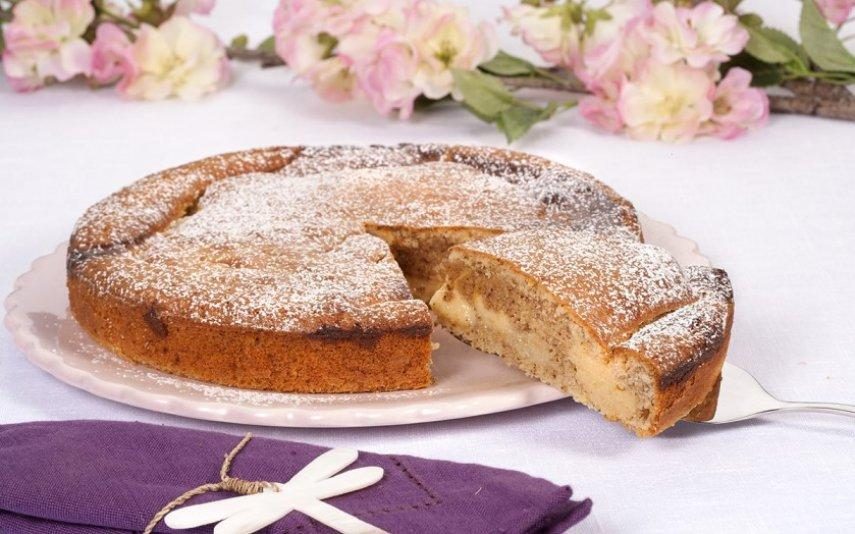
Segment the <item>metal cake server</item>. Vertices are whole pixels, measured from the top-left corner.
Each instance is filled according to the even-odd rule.
[[[735,365],[725,362],[723,367],[717,403],[714,408],[714,413],[688,419],[693,422],[715,424],[730,423],[780,411],[796,411],[819,412],[847,416],[855,418],[855,405],[832,403],[783,401],[774,397],[765,390],[753,376],[743,369]]]

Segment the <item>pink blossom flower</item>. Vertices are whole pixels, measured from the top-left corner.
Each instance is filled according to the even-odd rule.
[[[216,0],[177,0],[174,14],[179,15],[187,15],[194,14],[209,15],[215,6]]]
[[[584,49],[590,50],[606,46],[610,46],[619,41],[628,33],[626,26],[629,24],[647,20],[651,14],[653,8],[650,0],[613,0],[608,4],[607,12],[610,18],[596,21],[592,31],[584,36]]]
[[[625,125],[618,109],[618,102],[623,87],[627,80],[635,78],[646,63],[650,47],[639,30],[649,18],[652,8],[650,0],[615,0],[608,8],[609,19],[598,20],[592,31],[585,35],[582,44],[582,52],[574,71],[576,75],[594,95],[582,99],[579,103],[580,114],[591,123],[609,132],[620,132]]]
[[[816,0],[816,4],[825,18],[834,25],[842,25],[849,17],[855,6],[855,0]]]
[[[453,69],[473,69],[496,54],[495,38],[489,25],[474,25],[465,9],[434,0],[344,0],[333,2],[326,0],[280,0],[274,19],[274,32],[277,52],[300,78],[307,79],[321,96],[340,101],[358,95],[366,96],[378,111],[385,114],[397,109],[402,118],[410,117],[415,99],[421,94],[437,100],[454,92]]]
[[[403,32],[403,11],[396,10],[399,16],[392,20],[384,20],[385,12],[374,15],[361,16],[350,20],[350,26],[336,36],[337,44],[335,48],[335,54],[343,57],[351,65],[364,63],[371,60],[377,49],[377,43],[384,35],[384,41],[388,42],[389,36],[393,34],[401,36]]]
[[[405,6],[405,1],[411,2],[413,0],[350,0],[353,5],[349,9],[350,15],[343,17],[339,20],[348,20],[355,21],[368,19],[372,20],[375,24],[385,27],[390,27],[399,29],[403,28],[406,19]]]
[[[348,64],[340,57],[332,57],[316,63],[304,75],[310,82],[317,93],[324,99],[335,102],[345,101],[352,98],[357,88],[356,79]]]
[[[101,23],[96,32],[96,37],[92,45],[92,54],[91,75],[94,81],[99,84],[109,84],[115,82],[127,72],[127,62],[126,55],[131,44],[127,35],[117,26],[111,23]]]
[[[273,24],[276,52],[297,75],[302,74],[322,60],[325,51],[323,46],[318,42],[318,36],[322,30],[322,21],[329,15],[330,7],[320,0],[281,0],[275,11]]]
[[[580,45],[580,32],[577,26],[573,24],[567,25],[563,23],[561,14],[547,7],[536,7],[531,5],[523,4],[508,8],[503,8],[504,19],[511,24],[511,31],[513,35],[519,35],[526,44],[530,46],[547,62],[552,65],[563,65],[571,68],[575,65]]]
[[[118,86],[120,93],[131,98],[154,100],[175,96],[187,100],[196,99],[221,87],[228,79],[228,62],[224,47],[214,33],[185,17],[175,16],[156,28],[145,23],[139,31],[135,41],[127,50],[127,73]]]
[[[688,64],[695,67],[701,68],[713,62],[722,63],[743,50],[749,38],[748,32],[741,26],[737,17],[726,13],[721,5],[711,1],[707,1],[695,6],[690,12],[689,21],[691,28],[697,33],[697,49],[687,57]]]
[[[348,2],[329,2],[322,0],[281,0],[274,16],[274,31],[277,52],[299,76],[309,81],[320,95],[328,100],[339,101],[350,99],[358,93],[361,87],[370,88],[372,102],[380,109],[387,110],[398,106],[389,102],[401,103],[393,94],[394,79],[381,88],[376,76],[396,54],[390,50],[386,50],[387,57],[379,60],[375,56],[379,50],[377,43],[384,28],[395,26],[399,34],[406,18],[396,0],[352,0]],[[357,64],[364,75],[372,79],[358,81],[354,70]]]
[[[617,0],[609,6],[610,19],[597,21],[592,32],[585,37],[582,45],[583,51],[574,71],[577,76],[595,96],[583,98],[579,104],[579,112],[586,120],[610,132],[617,132],[623,129],[624,124],[617,107],[622,88],[628,79],[634,79],[646,62],[650,47],[639,31],[650,14],[652,7],[649,0]]]
[[[356,2],[331,2],[323,0],[281,0],[274,14],[274,35],[277,53],[297,75],[303,75],[322,61],[331,56],[339,40],[354,32],[357,22],[382,8],[389,0],[374,0],[357,2],[363,9],[358,11],[355,7]]]
[[[486,24],[475,24],[469,19],[467,10],[452,4],[438,2],[431,0],[416,0],[407,11],[407,37],[418,55],[419,63],[412,82],[430,99],[439,99],[453,93],[454,88],[453,69],[471,70],[494,56],[497,51],[496,39],[492,27]]]
[[[45,70],[39,68],[40,56],[34,53],[20,51],[15,53],[6,50],[2,57],[4,71],[8,81],[13,90],[20,92],[27,92],[35,90],[42,87],[45,83],[45,77],[41,71]]]
[[[712,98],[715,88],[712,79],[705,71],[691,68],[682,63],[664,64],[651,60],[638,78],[628,82],[623,86],[618,103],[618,111],[626,126],[627,132],[634,138],[646,140],[660,139],[671,142],[679,142],[691,140],[700,130],[702,125],[711,118],[713,109]]]
[[[549,3],[540,7],[526,5],[505,10],[505,17],[512,25],[512,32],[520,36],[548,62],[569,67],[591,93],[579,102],[579,113],[592,124],[611,132],[625,131],[634,138],[685,141],[699,134],[711,134],[730,138],[764,122],[768,113],[768,102],[764,92],[749,87],[750,75],[735,68],[717,88],[720,64],[741,51],[747,42],[748,35],[735,16],[727,14],[716,2],[706,1],[692,7],[676,7],[674,2],[654,2],[650,0],[611,0],[603,7],[607,16],[577,20],[579,3]],[[582,11],[583,15],[591,17],[594,11]]]
[[[616,102],[599,96],[586,96],[580,100],[578,106],[580,114],[587,120],[593,124],[611,133],[616,133],[622,130],[624,126],[623,121],[618,110]]]
[[[645,21],[645,14],[643,10],[638,16],[625,21],[610,39],[601,38],[585,44],[583,55],[574,72],[590,91],[597,93],[607,92],[613,95],[617,93],[623,80],[637,76],[650,52],[650,46],[640,31]],[[592,37],[598,37],[596,29]]]
[[[713,113],[708,127],[713,134],[724,139],[732,139],[743,134],[749,129],[761,126],[767,122],[769,114],[769,100],[765,92],[760,89],[750,87],[751,73],[741,68],[731,68],[716,88],[713,100]]]
[[[374,49],[368,60],[357,64],[354,68],[362,92],[370,99],[378,112],[385,115],[395,109],[399,110],[400,118],[406,119],[412,114],[414,103],[421,91],[412,83],[418,64],[413,47],[400,35],[390,29],[384,29],[377,38]]]
[[[687,51],[693,48],[697,42],[696,35],[689,26],[688,21],[689,9],[676,7],[672,2],[663,2],[656,5],[653,11],[653,15],[644,34],[652,47],[653,56],[657,61],[667,64],[676,62],[686,57]]]
[[[721,6],[708,0],[692,8],[675,7],[671,2],[660,2],[654,7],[652,21],[646,35],[651,44],[653,57],[661,63],[669,63],[684,60],[693,68],[704,68],[711,64],[723,62],[743,49],[749,38],[748,34],[734,15],[726,14]]]
[[[64,82],[79,74],[89,74],[91,49],[82,36],[94,18],[94,11],[89,0],[24,0],[14,6],[12,19],[4,28],[6,47],[2,58],[5,72],[13,88],[19,91],[32,90],[42,86],[49,78]]]

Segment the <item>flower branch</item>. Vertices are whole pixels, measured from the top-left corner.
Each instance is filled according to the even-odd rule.
[[[267,68],[285,66],[285,62],[278,56],[274,53],[265,50],[244,48],[232,46],[227,46],[226,51],[229,58],[241,61],[255,62],[259,62],[262,68]]]
[[[770,111],[777,113],[807,115],[842,120],[855,121],[855,95],[843,85],[807,79],[796,79],[782,82],[781,87],[792,94],[769,94]],[[515,75],[494,75],[510,90],[543,90],[565,92],[580,95],[589,94],[583,82],[564,69],[552,68],[547,70],[551,76],[533,74]],[[227,52],[230,58],[241,61],[259,62],[263,68],[267,68],[284,66],[285,62],[274,52],[258,49],[229,46]]]
[[[807,115],[842,120],[855,121],[855,95],[846,86],[817,80],[795,79],[782,82],[780,86],[791,94],[769,94],[770,111],[777,113]],[[557,82],[553,80],[539,77],[507,77],[499,77],[506,86],[515,89],[539,89],[557,91],[563,91],[580,94],[588,93],[583,83],[574,77],[567,77],[565,82]]]
[[[93,87],[114,86],[122,96],[135,99],[198,98],[224,86],[229,77],[229,59],[254,62],[265,68],[285,65],[331,103],[362,98],[380,113],[404,119],[436,102],[457,102],[482,120],[495,125],[513,142],[537,124],[578,103],[581,116],[599,127],[643,139],[685,141],[702,134],[732,139],[764,124],[770,111],[855,121],[855,95],[845,86],[855,84],[855,57],[844,43],[855,0],[802,0],[798,40],[765,24],[759,14],[741,11],[741,0],[612,0],[597,7],[582,0],[526,0],[503,9],[503,21],[548,64],[542,68],[498,50],[493,25],[471,20],[467,10],[447,0],[336,0],[280,0],[273,17],[274,35],[251,48],[247,36],[238,36],[227,46],[194,18],[210,12],[216,0],[140,0],[124,6],[107,0],[0,0],[0,48],[6,78],[13,88],[23,92],[82,77]],[[524,90],[545,89],[550,93]]]
[[[115,85],[119,93],[128,98],[155,100],[174,96],[184,99],[196,99],[221,87],[228,78],[228,64],[224,48],[215,34],[189,17],[208,14],[214,5],[214,0],[143,0],[123,7],[107,0],[0,0],[1,13],[11,13],[11,20],[2,27],[5,44],[2,59],[7,80],[14,89],[21,92],[34,91],[47,85],[83,77],[93,88]]]
[[[286,65],[284,61],[275,51],[275,39],[271,36],[264,40],[255,48],[248,48],[248,37],[244,35],[240,35],[231,40],[230,44],[226,47],[226,53],[230,59],[252,62],[258,62],[262,68],[268,68],[282,66]]]
[[[541,68],[501,52],[474,68],[454,69],[455,98],[481,119],[497,125],[511,141],[560,110],[573,106],[570,101],[531,100],[514,94],[520,89],[544,89],[582,95],[581,113],[587,119],[611,131],[626,130],[635,137],[683,140],[706,133],[730,139],[764,123],[769,111],[853,120],[853,95],[844,88],[832,92],[827,87],[853,80],[846,70],[847,55],[830,47],[825,30],[832,31],[812,0],[807,0],[802,17],[803,46],[775,29],[764,27],[762,19],[755,14],[738,12],[739,0],[663,2],[654,5],[648,0],[614,0],[602,8],[591,8],[582,2],[567,0],[560,2],[529,1],[504,11],[513,31],[538,52],[551,68]],[[322,18],[350,17],[362,29],[365,18],[353,10],[317,7],[317,12],[296,14],[288,11],[291,1],[280,2],[281,20],[293,23],[298,20],[297,35],[278,33],[277,41],[297,60],[303,60],[312,47],[295,43],[312,41],[312,36],[327,55],[314,60],[318,64],[338,61],[341,40],[355,39],[347,31],[334,35],[324,30],[330,23]],[[265,67],[281,65],[273,53],[243,48],[229,48],[232,58],[259,61]],[[361,90],[358,67],[348,65],[355,59],[345,54],[345,64],[339,64],[339,81],[346,82],[352,73],[356,77],[355,93]],[[406,29],[379,23],[385,30],[406,41]],[[372,99],[379,112],[389,112],[382,95],[374,94]],[[308,67],[295,68],[324,94]],[[753,88],[748,84],[783,87],[781,94]],[[431,101],[415,92],[408,97],[407,116],[416,97]],[[336,98],[352,98],[350,91],[334,93]],[[677,103],[666,108],[656,103],[657,99]],[[333,36],[329,49],[320,41],[327,36]],[[525,118],[520,125],[508,117]],[[361,51],[368,57],[379,52]]]

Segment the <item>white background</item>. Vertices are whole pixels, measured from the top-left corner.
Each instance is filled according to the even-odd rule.
[[[702,251],[731,273],[738,305],[729,360],[750,370],[775,394],[788,399],[855,402],[855,123],[774,115],[767,128],[732,142],[707,139],[681,146],[638,142],[593,131],[573,110],[535,131],[514,147],[590,171],[633,201],[640,211],[670,223],[700,243]],[[641,440],[568,400],[510,413],[435,424],[350,430],[251,429],[258,434],[322,444],[412,454],[516,469],[560,483],[571,483],[579,496],[591,496],[596,504],[583,532],[855,532],[855,420],[827,416],[794,414],[717,428],[683,423],[658,438]],[[90,91],[82,85],[58,86],[30,95],[15,95],[0,79],[0,286],[5,293],[35,257],[49,252],[66,239],[77,216],[92,203],[144,174],[219,152],[273,144],[440,142],[504,145],[500,134],[453,106],[406,122],[381,118],[361,103],[336,106],[323,103],[282,69],[262,70],[238,65],[231,87],[198,103],[123,102],[112,90]],[[0,423],[87,418],[137,420],[241,433],[248,429],[157,414],[106,401],[65,385],[29,364],[4,330],[0,334]],[[268,34],[273,1],[221,1],[208,23],[226,38],[247,29],[255,39]],[[790,31],[796,27],[798,2],[749,1],[771,22]],[[500,3],[480,2],[475,11],[484,18],[496,17]]]

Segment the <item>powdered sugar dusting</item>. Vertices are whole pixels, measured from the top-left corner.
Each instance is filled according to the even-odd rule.
[[[200,192],[212,183],[235,174],[256,171],[270,171],[282,168],[296,153],[296,149],[284,148],[260,149],[211,157],[194,163],[148,176],[97,203],[88,209],[76,223],[72,236],[70,250],[74,254],[131,243],[160,229],[174,219],[183,215],[184,210],[194,202]]]
[[[539,190],[535,173],[524,178],[511,172],[523,156],[504,151],[469,162],[440,161],[455,158],[446,146],[415,145],[398,147],[335,147],[302,149],[301,155],[275,173],[251,173],[222,179],[227,163],[214,158],[199,170],[169,171],[159,177],[150,177],[94,207],[81,220],[76,231],[78,244],[96,243],[111,254],[89,257],[79,269],[95,290],[135,302],[158,303],[161,313],[174,313],[210,324],[227,324],[289,332],[308,332],[324,327],[365,329],[426,320],[427,307],[412,299],[403,276],[384,241],[365,233],[365,224],[413,228],[472,227],[513,231],[550,225],[603,227],[603,221],[594,215],[606,201],[598,197],[587,217],[582,217],[582,201],[570,204],[550,198],[551,192],[563,182],[563,198],[596,190],[595,182],[568,177],[543,179]],[[256,154],[239,165],[239,169],[264,167]],[[487,165],[490,157],[503,162]]]
[[[382,167],[408,166],[423,162],[437,160],[436,156],[429,156],[430,151],[426,150],[427,145],[414,145],[382,146],[376,145],[371,147],[357,146],[328,146],[306,147],[301,152],[300,157],[284,168],[279,172],[291,176],[301,176],[345,170],[366,169]]]
[[[494,238],[464,245],[464,248],[486,254],[514,264],[525,273],[535,279],[554,295],[568,304],[584,323],[588,324],[604,344],[610,345],[622,341],[644,323],[690,302],[692,297],[686,276],[677,261],[662,249],[636,241],[634,236],[622,231],[604,235],[591,231],[576,232],[559,229],[541,229],[535,231],[505,234]]]
[[[721,346],[727,333],[731,312],[732,289],[725,273],[718,269],[695,266],[686,268],[689,284],[696,301],[658,319],[643,327],[620,347],[638,352],[656,364],[660,374],[662,387],[679,380],[683,374],[683,370],[690,370],[714,355]]]
[[[488,149],[468,147],[453,147],[446,152],[444,158],[469,165],[495,176],[500,176],[521,189],[538,201],[564,213],[570,218],[572,229],[592,229],[598,231],[609,231],[614,228],[626,228],[639,237],[641,232],[634,207],[607,186],[598,181],[592,175],[532,155],[497,149]]]
[[[503,262],[510,262],[567,305],[595,333],[606,348],[628,350],[638,353],[655,366],[662,387],[678,382],[721,349],[729,330],[733,297],[729,279],[723,270],[701,266],[682,267],[665,250],[637,242],[633,235],[621,230],[605,233],[550,228],[511,233],[460,246],[452,254],[452,258],[472,258],[471,253],[486,254]]]

